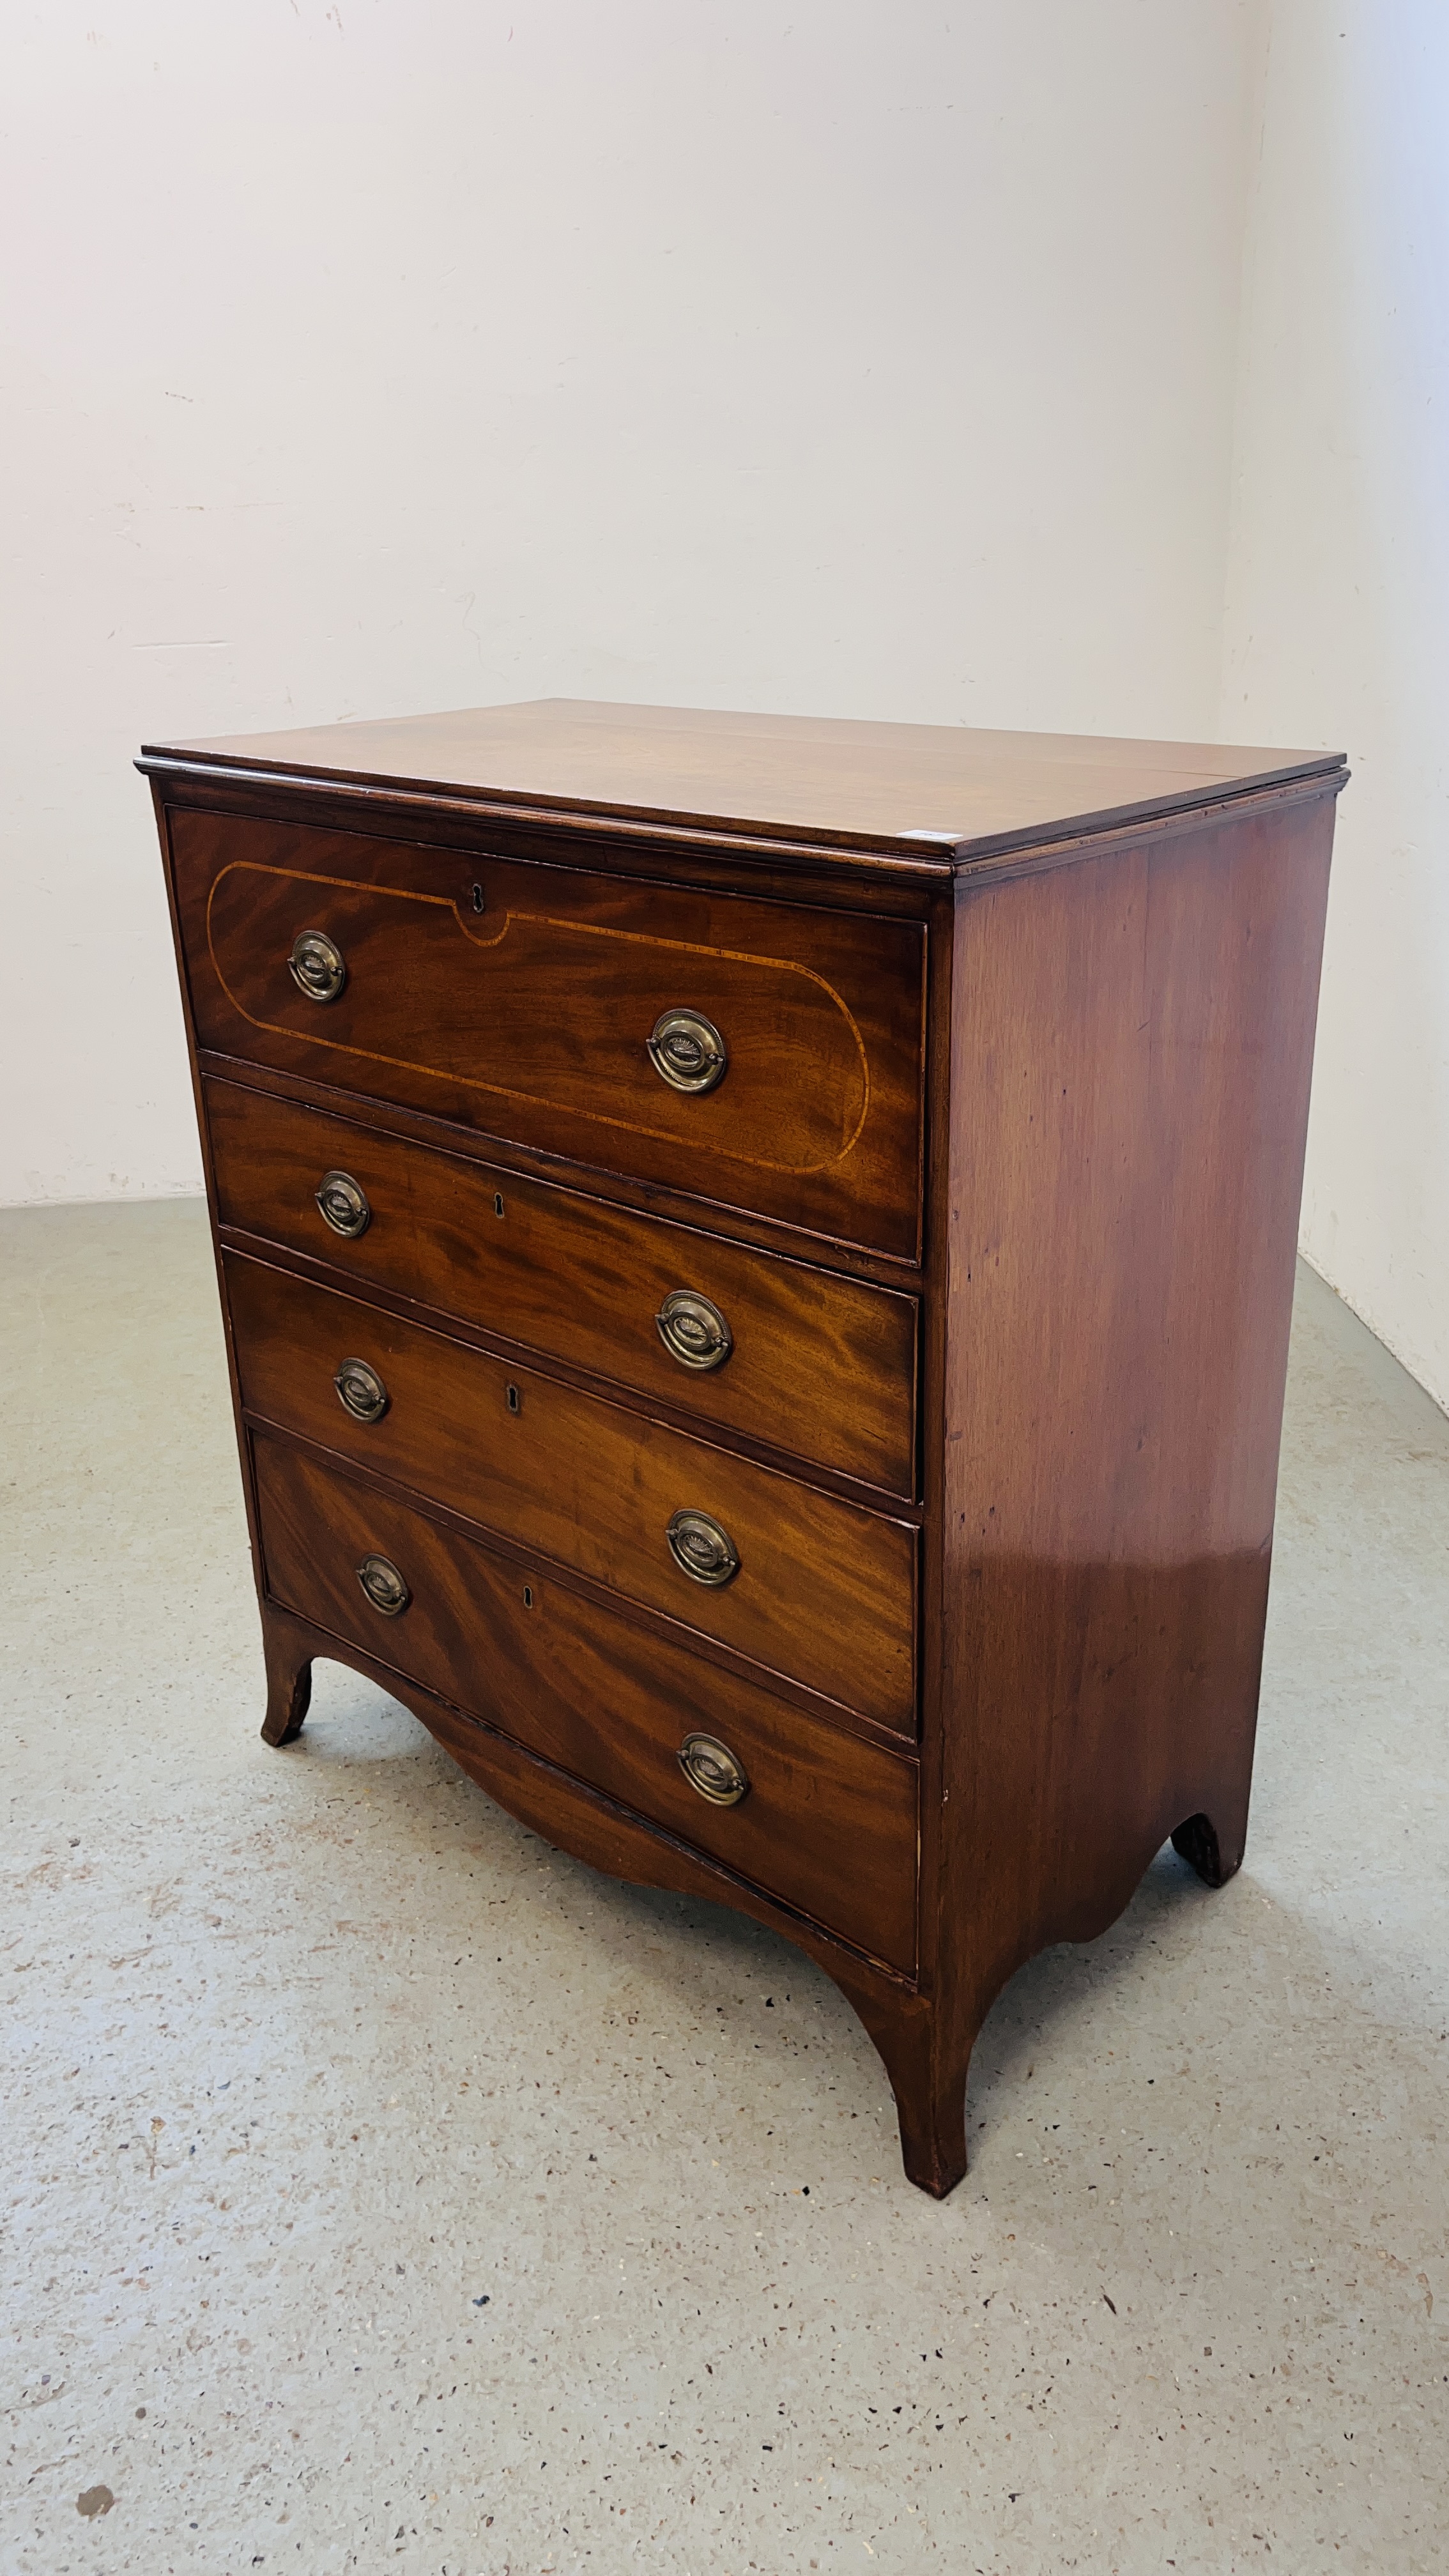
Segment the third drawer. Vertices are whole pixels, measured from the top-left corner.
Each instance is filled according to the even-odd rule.
[[[224,1260],[242,1401],[251,1413],[328,1447],[522,1546],[548,1557],[903,1735],[915,1735],[915,1527],[825,1493],[614,1404],[233,1252]]]

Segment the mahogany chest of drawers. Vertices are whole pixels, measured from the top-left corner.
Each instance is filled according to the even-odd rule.
[[[734,1904],[798,1941],[851,1998],[891,2076],[910,2177],[943,2194],[965,2171],[964,2090],[972,2039],[1001,1984],[1037,1948],[1105,1928],[1166,1836],[1215,1885],[1239,1865],[1248,1803],[1321,938],[1338,758],[548,703],[148,751],[194,1066],[266,1653],[270,1744],[301,1729],[314,1658],[336,1656],[384,1683],[514,1815],[605,1871]]]

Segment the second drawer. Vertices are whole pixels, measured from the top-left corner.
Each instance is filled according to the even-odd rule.
[[[242,1402],[253,1413],[313,1440],[738,1651],[756,1662],[908,1736],[915,1734],[915,1529],[814,1490],[635,1413],[234,1253],[226,1266]]]

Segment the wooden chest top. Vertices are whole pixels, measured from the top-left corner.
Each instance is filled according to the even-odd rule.
[[[1183,809],[1343,767],[1338,754],[653,707],[558,699],[146,748],[145,759],[327,780],[569,814],[598,814],[899,852],[943,867]]]

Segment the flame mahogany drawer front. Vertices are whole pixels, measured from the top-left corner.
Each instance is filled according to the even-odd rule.
[[[548,703],[149,750],[218,1256],[267,1672],[266,1742],[298,1736],[318,1656],[358,1664],[411,1708],[468,1774],[539,1835],[617,1877],[735,1906],[805,1949],[851,2000],[890,2074],[910,2178],[941,2195],[964,2173],[966,2068],[979,2026],[1014,1968],[1051,1943],[1092,1939],[1117,1916],[1165,1839],[1213,1886],[1244,1853],[1333,805],[1346,773],[1338,757]]]
[[[686,1411],[908,1500],[914,1495],[917,1299],[635,1214],[560,1187],[430,1150],[229,1082],[211,1081],[205,1091],[220,1221],[346,1271],[359,1287],[378,1286]]]
[[[283,1426],[734,1649],[755,1662],[907,1736],[915,1735],[914,1610],[915,1529],[813,1489],[631,1411],[232,1253],[224,1263],[242,1405],[251,1415]],[[710,1532],[718,1532],[738,1562],[713,1561]],[[696,1531],[668,1534],[681,1515],[699,1516]],[[343,1376],[345,1362],[367,1372],[366,1380]]]
[[[263,1561],[270,1596],[682,1839],[870,1954],[908,1971],[915,1960],[916,1762],[813,1718],[583,1599],[557,1578],[509,1562],[388,1495],[338,1473],[262,1434],[254,1440]],[[375,1558],[395,1569],[408,1596],[401,1609],[375,1608],[356,1571]],[[735,1762],[738,1780],[717,1758],[703,1776],[714,1797],[695,1789],[680,1754],[699,1736]]]
[[[197,1037],[202,1047],[459,1122],[482,1133],[914,1261],[918,1253],[925,941],[921,925],[674,887],[387,840],[182,812],[172,819],[176,880]]]

